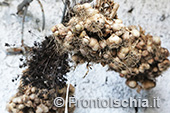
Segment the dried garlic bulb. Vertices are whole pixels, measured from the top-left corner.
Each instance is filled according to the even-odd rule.
[[[145,33],[140,26],[140,30],[135,26],[125,27],[121,19],[118,19],[116,13],[119,5],[112,0],[105,1],[101,0],[97,0],[96,6],[92,7],[88,3],[76,5],[73,9],[74,16],[71,17],[69,22],[64,23],[67,26],[63,26],[63,29],[59,27],[63,25],[58,24],[55,32],[57,31],[59,32],[53,34],[56,39],[60,45],[64,47],[63,51],[67,50],[66,51],[74,54],[72,58],[77,64],[85,62],[85,61],[90,62],[101,63],[104,67],[104,65],[108,65],[110,69],[115,71],[119,73],[121,77],[125,77],[127,80],[126,84],[132,88],[145,89],[149,89],[155,87],[156,83],[155,82],[156,77],[157,77],[170,66],[170,62],[168,58],[169,54],[168,50],[162,47],[161,46],[161,42],[160,37],[153,36],[144,34]],[[76,28],[75,32],[72,32],[74,37],[68,41],[64,39],[68,37],[64,33],[70,29],[75,28]],[[66,48],[65,44],[69,44]],[[51,30],[54,32],[54,28]],[[143,84],[141,85],[137,83]],[[75,23],[73,24],[69,23]]]

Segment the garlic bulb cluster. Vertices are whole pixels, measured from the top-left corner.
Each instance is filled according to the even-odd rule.
[[[37,47],[33,47],[32,50],[32,54],[31,52],[30,59],[27,61],[28,65],[28,69],[25,70],[21,78],[20,85],[18,89],[18,91],[11,99],[7,105],[7,110],[11,113],[54,113],[58,112],[59,113],[63,113],[65,109],[65,103],[63,107],[57,107],[54,105],[54,101],[56,97],[61,97],[66,100],[66,96],[67,88],[66,79],[64,76],[69,70],[70,68],[67,60],[68,56],[67,53],[61,53],[61,47],[57,46],[56,44],[57,42],[52,38],[54,37],[49,36]],[[74,96],[74,87],[70,84],[69,90],[68,97],[70,97]],[[68,108],[69,113],[73,112],[75,107],[73,106],[72,106]]]
[[[65,104],[63,107],[59,107],[57,108],[54,104],[54,99],[58,96],[62,97],[64,100],[66,97],[66,92],[67,90],[66,85],[64,88],[50,89],[42,89],[30,86],[26,86],[28,87],[24,87],[24,89],[20,90],[15,96],[11,98],[10,102],[7,104],[7,108],[8,112],[13,113],[56,113],[57,110],[58,112],[59,113],[63,113],[65,109]],[[73,94],[74,92],[74,88],[71,84],[70,86],[69,92],[69,96],[70,98]],[[74,110],[74,106],[73,106],[68,109],[69,111],[69,113],[72,113]]]
[[[89,62],[101,63],[103,66],[108,65],[110,70],[113,70],[119,73],[121,77],[125,77],[127,79],[126,83],[129,87],[133,88],[137,88],[138,90],[143,89],[149,89],[155,87],[156,83],[155,78],[161,75],[161,73],[167,69],[170,65],[170,61],[168,59],[169,53],[166,48],[161,47],[161,41],[159,37],[152,36],[148,34],[147,36],[140,26],[139,30],[136,26],[125,27],[121,19],[118,19],[116,12],[119,6],[119,5],[112,0],[102,1],[104,0],[97,0],[96,6],[92,7],[89,3],[75,5],[73,8],[73,12],[74,16],[70,17],[69,21],[62,24],[55,25],[52,29],[53,34],[58,44],[62,46],[62,51],[73,53],[72,59],[78,64],[80,63]]]

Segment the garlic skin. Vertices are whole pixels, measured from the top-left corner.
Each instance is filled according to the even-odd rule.
[[[149,59],[148,62],[149,64],[153,64],[154,63],[154,59]]]
[[[165,60],[161,63],[158,63],[158,67],[160,71],[163,71],[167,69],[168,66],[169,68],[170,64],[170,62],[167,58],[167,60]]]
[[[122,47],[120,50],[120,52],[126,55],[126,53],[127,55],[130,50],[129,48],[128,48]]]
[[[103,57],[105,59],[107,59],[111,56],[108,54],[104,54]]]
[[[126,55],[126,54],[119,52],[117,53],[119,54],[117,54],[120,59],[124,59]]]
[[[19,111],[19,110],[14,108],[12,111],[12,113],[18,113]]]
[[[152,46],[147,45],[147,51],[151,53],[153,53],[153,51]]]
[[[84,8],[83,5],[77,4],[79,5],[75,5],[73,8],[73,10],[76,14],[77,13]]]
[[[97,49],[100,49],[99,43],[96,43],[92,48],[92,50],[97,51],[99,50]]]
[[[147,41],[147,45],[150,46],[152,46],[153,42],[153,39],[151,38],[150,37]]]
[[[107,42],[107,44],[111,50],[113,48],[118,48],[122,42],[122,39],[118,37],[118,36],[113,34],[114,35],[112,35],[106,40]]]
[[[112,25],[114,23],[112,22],[114,21],[110,20],[105,19],[105,23],[107,24],[104,25]],[[106,26],[106,28],[107,28],[107,27]]]
[[[18,98],[15,98],[11,101],[14,103],[18,103]]]
[[[36,112],[37,113],[43,113],[43,109],[39,106],[38,105]]]
[[[116,70],[117,72],[119,68],[112,62],[108,64],[110,65],[109,66],[110,68]]]
[[[74,36],[72,32],[70,31],[68,31],[67,35],[65,37],[64,41],[67,42],[65,41],[70,42],[73,40]]]
[[[115,19],[115,23],[119,24],[123,24],[123,21],[120,19]]]
[[[29,100],[29,96],[27,96],[26,94],[22,96],[23,102],[27,102]]]
[[[11,101],[14,103],[22,103],[22,99],[19,97],[15,98]]]
[[[75,56],[72,56],[72,60],[75,62],[76,62],[80,59],[79,58],[77,55],[73,55]]]
[[[164,48],[161,48],[161,54],[164,54],[166,56],[164,57],[169,57],[170,53],[169,53],[168,49]]]
[[[90,38],[88,36],[84,36],[86,37],[82,38],[82,44],[84,45],[88,45],[90,42]]]
[[[19,104],[21,105],[18,105],[18,109],[20,109],[20,110],[24,108],[25,106],[23,104]]]
[[[130,74],[129,73],[129,71],[127,70],[123,70],[122,69],[121,74],[126,75]]]
[[[40,103],[40,99],[36,98],[34,100],[35,104],[39,104]]]
[[[98,43],[97,39],[93,38],[90,38],[90,41],[89,46],[92,47],[96,45],[96,43]]]
[[[32,93],[35,93],[36,89],[35,87],[32,87],[31,90]]]
[[[54,34],[55,37],[58,37],[59,35],[59,31],[55,31]]]
[[[136,88],[138,84],[137,83],[135,80],[127,80],[126,82],[127,86],[129,86],[131,88]]]
[[[26,104],[29,108],[30,107],[32,106],[32,101],[29,100]]]
[[[12,104],[13,103],[9,103],[6,105],[6,109],[10,112],[12,112],[13,107],[14,108]]]
[[[99,13],[99,11],[95,9],[89,8],[87,9],[86,10],[86,14],[89,16],[94,16],[94,15]]]
[[[80,53],[81,51],[82,56],[86,56],[90,53],[89,52],[86,48],[86,50],[82,48],[80,48]]]
[[[57,29],[54,25],[51,29],[51,30],[53,33],[57,31]]]
[[[97,39],[93,38],[90,38],[90,42],[89,45],[92,49],[94,51],[98,51],[98,50],[100,47],[98,42]]]
[[[86,31],[82,31],[79,36],[79,38],[83,38],[83,37],[87,36]]]
[[[120,4],[115,3],[111,12],[110,17],[112,19],[115,17],[116,13],[117,9],[118,11],[119,5]]]
[[[78,17],[72,17],[67,24],[68,25],[76,25],[74,24],[79,22],[79,21]]]
[[[43,104],[41,104],[36,108],[40,111],[39,112],[43,111],[41,112],[47,113],[49,111],[48,107]]]
[[[84,26],[82,21],[78,23],[75,27],[76,31],[79,32],[84,30]]]
[[[138,68],[133,68],[132,72],[136,73],[134,74],[139,74],[139,72]]]
[[[122,24],[121,24],[116,23],[112,24],[111,29],[112,27],[113,31],[118,31],[122,28]]]
[[[144,41],[142,40],[135,46],[139,49],[144,49],[142,48],[146,45]]]
[[[102,49],[104,49],[107,45],[106,41],[104,40],[100,41],[99,40],[99,44]]]
[[[75,88],[71,85],[70,84],[69,91],[73,93],[75,92]],[[67,84],[67,86],[68,86],[68,85]]]
[[[37,97],[36,96],[35,94],[31,94],[30,97],[31,100],[33,100]]]
[[[93,20],[97,23],[99,23],[97,24],[101,27],[99,28],[104,28],[105,23],[105,19],[103,15],[99,14],[95,14],[92,19]]]
[[[132,31],[131,32],[134,37],[139,37],[140,36],[140,32],[136,29],[132,29]]]
[[[112,34],[112,36],[108,38],[108,43],[113,44],[120,44],[122,42],[121,38],[117,37],[119,36],[114,35],[114,37]]]
[[[54,27],[56,27],[57,31],[61,31],[66,27],[62,24],[58,24]]]
[[[84,25],[85,28],[89,31],[91,31],[91,28],[90,30],[92,21],[89,19],[87,19]]]
[[[83,6],[86,10],[88,9],[92,9],[92,6],[88,3],[84,3]]]
[[[142,56],[146,57],[147,55],[148,57],[149,53],[147,50],[143,50],[145,51],[142,51]]]
[[[129,32],[127,30],[123,35],[123,37],[122,35],[123,40],[129,40],[130,38]]]
[[[89,31],[94,33],[98,33],[102,31],[100,30],[104,28],[105,21],[103,16],[99,14],[95,14],[95,15],[89,18],[85,21],[84,27]]]
[[[142,83],[142,87],[147,90],[148,90],[155,87],[156,85],[157,84],[153,81],[151,80],[146,80]]]
[[[161,41],[160,37],[154,36],[153,39],[153,43],[159,45],[161,45]]]
[[[146,63],[144,63],[140,65],[139,70],[140,72],[144,73],[144,71],[149,69],[150,67],[150,65]]]

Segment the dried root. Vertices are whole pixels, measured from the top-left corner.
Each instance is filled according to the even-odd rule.
[[[68,22],[65,22],[63,26],[63,24],[58,24],[52,28],[53,35],[58,43],[62,46],[63,50],[67,52],[74,53],[72,58],[77,64],[87,62],[101,63],[103,66],[108,65],[110,70],[113,70],[120,73],[121,77],[125,77],[127,80],[126,84],[132,88],[138,88],[138,90],[143,89],[149,89],[155,87],[156,83],[155,78],[161,75],[161,73],[167,69],[170,65],[170,61],[168,59],[169,53],[167,49],[161,47],[161,42],[159,37],[149,35],[145,35],[145,33],[141,28],[138,30],[136,26],[132,26],[126,27],[123,24],[122,20],[117,18],[116,13],[119,6],[118,4],[111,0],[105,1],[107,0],[98,0],[96,6],[92,7],[90,4],[86,3],[81,5],[80,4],[73,6],[73,15]]]
[[[57,41],[56,43],[53,37],[46,37],[46,40],[42,42],[42,44],[38,47],[34,47],[32,48],[32,52],[30,56],[30,60],[28,62],[28,69],[24,71],[21,79],[17,94],[15,94],[14,98],[13,96],[7,105],[7,110],[11,113],[56,113],[56,111],[59,113],[64,113],[65,109],[65,106],[57,108],[54,104],[54,101],[56,97],[61,97],[66,100],[66,92],[67,90],[66,79],[64,76],[69,70],[70,68],[67,61],[68,54],[63,52],[64,53],[59,52],[61,51],[61,47],[56,45]],[[69,91],[69,97],[73,96],[75,88],[71,85],[70,84]],[[74,110],[74,106],[68,108],[69,113],[72,113]]]
[[[25,17],[27,13],[28,8],[30,4],[33,0],[24,0],[18,5],[17,10],[17,14],[22,14],[23,13],[22,25],[21,36],[21,47],[24,47],[25,46],[24,41],[24,29]],[[42,30],[46,29],[45,28],[45,18],[44,9],[42,4],[40,0],[37,0],[40,6],[42,13],[43,24],[42,25]]]

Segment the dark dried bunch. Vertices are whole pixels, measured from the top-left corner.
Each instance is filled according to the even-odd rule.
[[[92,7],[89,3],[74,5],[73,10],[75,16],[71,17],[69,21],[63,25],[64,24],[58,24],[52,28],[53,35],[58,43],[63,47],[63,51],[69,52],[73,54],[72,59],[78,64],[82,63],[87,62],[101,63],[103,66],[108,65],[110,70],[113,70],[119,73],[121,77],[125,77],[127,79],[126,83],[129,87],[133,88],[137,88],[139,92],[141,88],[142,89],[149,89],[155,87],[156,83],[156,79],[155,78],[161,75],[163,71],[164,71],[170,66],[170,62],[167,57],[169,56],[169,51],[165,48],[161,47],[161,41],[159,37],[149,35],[149,34],[146,35],[142,28],[138,30],[136,26],[125,27],[121,19],[117,19],[116,13],[119,5],[112,0],[97,0],[96,6]]]
[[[56,86],[57,85],[61,87],[61,88],[64,87],[66,80],[64,76],[67,72],[69,72],[70,67],[69,67],[67,59],[68,59],[68,54],[66,53],[60,53],[61,51],[61,47],[57,45],[55,39],[54,41],[53,37],[46,37],[46,39],[39,45],[38,46],[40,47],[34,47],[32,48],[32,52],[30,56],[31,57],[29,61],[28,62],[28,69],[23,73],[22,80],[22,84],[25,85],[32,84],[32,86],[34,86],[38,88],[51,88]]]
[[[60,108],[55,107],[53,103],[54,99],[57,97],[61,97],[66,98],[67,85],[66,84],[66,78],[64,77],[69,70],[70,68],[67,61],[68,55],[67,53],[61,52],[61,48],[53,38],[49,36],[40,44],[36,47],[32,47],[32,52],[30,55],[30,60],[28,60],[28,69],[24,71],[21,79],[19,88],[18,89],[18,93],[13,97],[11,99],[7,106],[8,111],[11,113],[56,113],[57,110],[60,113],[64,113],[65,108],[64,107]],[[74,88],[71,84],[70,86],[69,93],[68,97],[73,96],[74,92]],[[68,109],[70,113],[74,112],[74,106],[73,106]]]

